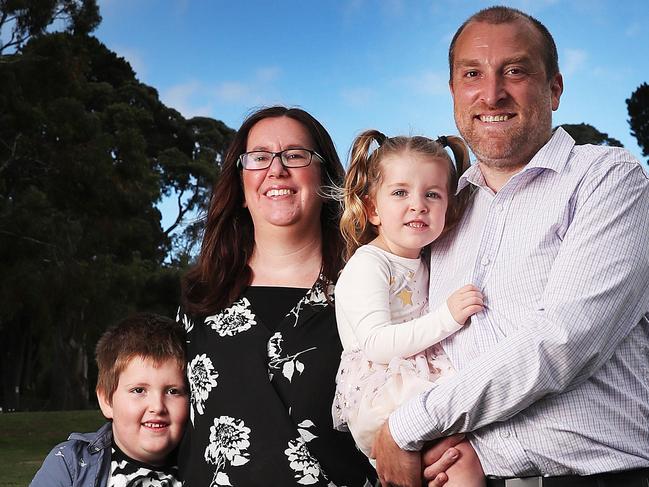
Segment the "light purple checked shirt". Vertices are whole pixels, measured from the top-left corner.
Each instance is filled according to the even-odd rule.
[[[471,167],[461,179],[461,185],[473,184],[477,189],[456,234],[434,244],[431,263],[430,307],[444,301],[455,289],[472,282],[486,295],[486,310],[474,316],[469,324],[442,344],[459,372],[453,378],[403,405],[390,416],[390,430],[402,449],[420,449],[423,442],[459,432],[474,431],[470,438],[487,475],[506,476],[588,474],[649,466],[649,321],[643,317],[649,310],[649,181],[639,162],[623,149],[595,146],[580,146],[560,127],[536,156],[495,195],[486,185],[478,166]]]

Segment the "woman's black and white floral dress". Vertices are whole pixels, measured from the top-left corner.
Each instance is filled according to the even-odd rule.
[[[335,388],[335,379],[341,351],[333,309],[327,300],[334,288],[316,283],[311,289],[302,291],[302,297],[278,323],[264,324],[245,293],[229,307],[212,316],[191,318],[179,310],[178,318],[187,331],[188,361],[187,372],[191,394],[190,419],[180,452],[179,464],[186,486],[196,487],[270,485],[284,486],[291,485],[359,486],[372,485],[377,477],[365,457],[357,450],[350,435],[332,429],[331,405]],[[295,288],[274,288],[268,299],[277,300],[277,290],[295,296]]]

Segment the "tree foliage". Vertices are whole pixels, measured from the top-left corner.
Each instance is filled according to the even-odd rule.
[[[171,315],[177,303],[179,262],[188,262],[187,250],[195,244],[195,229],[180,230],[183,217],[205,204],[207,189],[218,175],[218,161],[234,132],[221,122],[205,118],[186,119],[160,102],[156,90],[137,81],[130,65],[84,31],[34,35],[39,29],[23,31],[33,36],[18,52],[1,58],[19,62],[0,62],[0,277],[0,363],[5,407],[30,407],[29,398],[47,397],[49,408],[78,408],[88,406],[94,343],[106,326],[134,309],[148,309]],[[170,230],[161,228],[161,214],[155,206],[163,196],[179,195],[179,219]],[[52,2],[69,7],[94,2]],[[80,9],[75,15],[86,16]]]
[[[628,121],[631,128],[631,133],[637,140],[639,145],[642,149],[642,156],[649,156],[649,85],[645,82],[640,85],[632,94],[630,98],[626,100],[629,116],[630,117]]]
[[[602,133],[590,124],[581,123],[579,124],[565,124],[559,125],[571,135],[577,144],[581,145],[585,144],[602,145],[617,147],[623,147],[622,143],[617,139],[610,137],[606,133]]]
[[[78,34],[89,34],[98,26],[101,20],[96,0],[0,0],[0,54],[5,54],[9,51],[19,51],[26,42],[32,37],[44,34],[47,28],[56,22],[62,24],[67,32]]]

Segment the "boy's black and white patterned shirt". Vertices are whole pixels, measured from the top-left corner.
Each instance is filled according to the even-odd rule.
[[[108,482],[107,487],[181,487],[182,483],[178,478],[178,469],[176,465],[168,465],[158,467],[139,462],[125,455],[117,446],[113,444],[111,457],[110,476]]]

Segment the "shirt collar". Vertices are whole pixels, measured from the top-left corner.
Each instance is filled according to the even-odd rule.
[[[558,127],[554,132],[551,138],[534,156],[521,172],[527,171],[533,168],[549,169],[559,173],[565,168],[571,152],[575,144],[574,140],[562,127]],[[470,184],[480,187],[485,186],[485,180],[478,164],[472,164],[459,179],[457,193]]]

